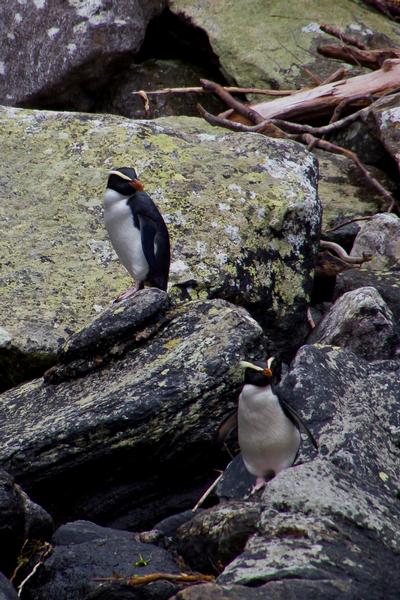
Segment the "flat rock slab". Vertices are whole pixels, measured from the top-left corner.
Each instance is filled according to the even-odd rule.
[[[317,194],[317,164],[312,155],[297,143],[270,139],[258,134],[234,134],[210,126],[199,119],[180,117],[140,123],[113,116],[64,113],[5,108],[0,110],[1,143],[3,156],[0,217],[3,233],[0,242],[0,256],[2,260],[0,311],[0,343],[6,357],[13,352],[31,356],[33,363],[38,355],[53,358],[58,345],[97,314],[132,282],[117,260],[103,225],[102,204],[108,170],[114,166],[135,165],[146,189],[161,209],[171,233],[172,257],[169,293],[175,301],[221,297],[247,307],[264,322],[270,323],[271,336],[275,330],[290,331],[292,339],[303,336],[304,316],[312,281],[312,271],[321,219],[321,210]]]
[[[338,0],[333,9],[330,0],[307,0],[301,3],[291,3],[288,15],[288,3],[283,0],[268,2],[261,0],[250,0],[245,7],[239,2],[207,0],[170,0],[170,10],[207,32],[212,50],[219,59],[223,73],[230,80],[241,86],[280,89],[304,86],[310,87],[310,81],[304,71],[305,66],[323,79],[338,69],[337,62],[328,60],[317,53],[316,47],[322,43],[338,43],[337,39],[322,32],[318,25],[328,23],[374,47],[398,45],[400,41],[399,31],[385,16],[374,11],[361,2],[350,3],[345,0]]]
[[[131,524],[136,526],[140,521],[155,522],[168,514],[168,494],[174,483],[182,488],[192,482],[193,474],[212,454],[215,434],[224,413],[235,405],[242,378],[242,371],[238,366],[240,359],[262,352],[264,340],[262,329],[245,310],[219,300],[188,303],[169,314],[169,325],[138,348],[134,340],[123,356],[86,376],[51,385],[40,379],[5,392],[0,405],[0,465],[5,467],[53,514],[77,514],[108,523],[120,513],[132,512]]]

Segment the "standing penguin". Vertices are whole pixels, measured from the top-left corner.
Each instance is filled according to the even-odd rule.
[[[221,442],[238,424],[238,438],[243,461],[248,471],[257,478],[252,493],[261,488],[265,483],[265,478],[269,479],[293,464],[297,456],[301,441],[300,428],[308,434],[314,446],[318,449],[318,445],[310,431],[296,411],[286,403],[284,399],[279,397],[273,383],[274,378],[272,367],[274,359],[270,358],[266,363],[241,361],[241,366],[245,368],[244,385],[239,397],[238,411],[228,416],[221,425],[219,429],[219,438]]]
[[[128,289],[118,297],[117,301],[124,300],[143,288],[145,282],[152,286],[163,290],[167,290],[170,262],[170,244],[168,231],[165,223],[158,209],[148,194],[143,191],[143,185],[139,180],[133,168],[123,167],[110,171],[104,198],[104,214],[105,224],[112,244],[121,262],[136,282],[134,287]]]

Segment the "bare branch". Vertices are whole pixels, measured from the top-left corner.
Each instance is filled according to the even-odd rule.
[[[349,45],[354,46],[361,50],[366,50],[367,46],[354,37],[347,34],[343,33],[337,28],[331,25],[327,24],[322,24],[318,27],[323,31],[337,38],[344,43]]]

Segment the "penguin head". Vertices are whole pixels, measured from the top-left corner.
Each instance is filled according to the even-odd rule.
[[[138,178],[136,172],[133,168],[125,167],[117,168],[110,171],[107,184],[107,188],[117,192],[122,195],[128,197],[133,195],[137,191],[141,191],[144,189],[143,185]]]
[[[244,379],[244,384],[249,384],[261,387],[265,387],[272,384],[274,380],[273,364],[276,358],[272,357],[265,361],[258,361],[250,362],[241,360],[240,365],[245,368]]]

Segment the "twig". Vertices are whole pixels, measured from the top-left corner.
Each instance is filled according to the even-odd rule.
[[[366,45],[354,37],[347,34],[343,33],[337,28],[331,25],[327,24],[322,24],[318,27],[323,31],[337,38],[346,44],[357,47],[361,50],[367,50],[368,48]]]
[[[214,93],[213,90],[206,89],[202,87],[195,87],[176,87],[164,88],[157,90],[145,90],[147,91],[140,90],[131,92],[132,95],[140,95],[145,94],[146,96],[157,95],[180,94],[200,93],[204,94],[209,93]],[[241,94],[256,94],[270,96],[279,96],[277,97],[289,96],[298,91],[296,90],[275,90],[256,88],[246,88],[231,86],[220,86],[226,91],[230,93]]]
[[[375,50],[361,50],[352,46],[342,46],[330,44],[327,44],[318,46],[317,50],[319,54],[327,57],[346,61],[348,63],[367,67],[373,69],[377,69],[382,66],[385,60],[390,59],[396,59],[400,58],[400,50],[395,48],[383,48]]]
[[[259,113],[253,109],[249,107],[244,105],[239,101],[232,97],[230,93],[228,92],[220,85],[205,79],[201,79],[200,81],[204,89],[212,91],[222,99],[229,107],[233,109],[254,124],[258,124],[264,121],[263,117]]]
[[[315,85],[317,86],[321,85],[322,81],[320,77],[315,74],[307,68],[303,66],[302,65],[302,70]]]
[[[320,240],[320,247],[325,249],[332,250],[345,262],[351,264],[361,264],[370,261],[372,257],[368,256],[357,257],[351,256],[337,243],[323,240]]]
[[[364,216],[360,217],[356,217],[349,220],[347,220],[342,223],[331,228],[327,229],[323,231],[324,234],[332,232],[337,230],[345,226],[354,222],[365,220],[371,220],[373,216]]]
[[[270,121],[264,120],[260,123],[256,125],[247,125],[218,116],[213,115],[205,110],[200,104],[197,104],[197,108],[201,116],[209,123],[214,126],[220,126],[238,132],[244,132],[263,133],[270,136],[277,137],[289,137],[282,130]]]
[[[193,506],[192,512],[195,512],[203,503],[217,485],[221,479],[223,475],[222,471],[220,474],[213,483],[209,486],[205,492],[198,501],[194,507]]]
[[[341,79],[346,75],[348,74],[348,70],[343,67],[342,67],[338,69],[324,80],[322,81],[321,85],[325,85]]]
[[[316,325],[314,320],[312,316],[311,309],[309,306],[307,309],[307,320],[309,325],[311,329],[315,329]]]
[[[160,580],[164,580],[176,582],[191,583],[211,582],[214,581],[215,577],[211,575],[195,574],[192,575],[183,573],[175,574],[161,572],[157,572],[141,576],[134,575],[134,576],[127,578],[116,576],[95,578],[94,581],[112,583],[116,581],[122,581],[131,586],[143,585]]]
[[[51,544],[45,542],[42,547],[40,555],[40,560],[35,564],[33,568],[30,572],[23,580],[19,585],[17,589],[18,589],[18,597],[22,595],[23,588],[26,583],[36,572],[41,565],[43,565],[45,558],[52,552],[53,548]]]

